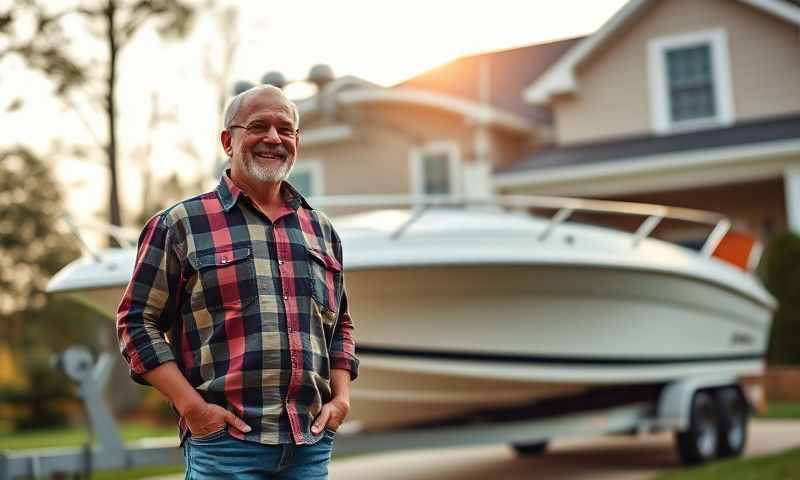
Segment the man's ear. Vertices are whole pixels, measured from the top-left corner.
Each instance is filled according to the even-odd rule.
[[[233,149],[231,144],[232,138],[230,131],[226,130],[223,130],[220,135],[220,139],[223,149],[228,156],[228,157],[232,157]]]

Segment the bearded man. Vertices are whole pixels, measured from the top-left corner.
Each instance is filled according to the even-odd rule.
[[[231,164],[215,190],[180,202],[149,219],[142,232],[134,271],[117,313],[117,330],[121,350],[135,381],[154,386],[167,397],[177,411],[187,470],[186,478],[287,479],[326,479],[335,432],[349,412],[349,383],[357,376],[358,364],[343,279],[341,242],[328,217],[312,207],[286,180],[297,157],[299,143],[298,108],[276,87],[260,85],[233,97],[226,110],[220,140]]]

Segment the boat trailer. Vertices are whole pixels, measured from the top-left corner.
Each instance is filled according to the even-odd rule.
[[[679,453],[684,463],[698,463],[713,459],[715,452],[703,452],[704,437],[720,435],[716,428],[699,428],[698,399],[714,397],[725,399],[727,394],[734,393],[733,399],[740,398],[737,425],[731,425],[745,432],[748,417],[747,406],[754,404],[759,391],[750,392],[742,386],[736,377],[726,376],[691,377],[664,384],[653,396],[622,404],[614,404],[594,395],[583,408],[572,411],[554,412],[544,418],[536,414],[523,415],[506,421],[482,419],[451,425],[430,426],[390,432],[348,432],[345,426],[336,439],[335,454],[371,453],[383,451],[505,443],[511,445],[520,455],[543,453],[550,439],[621,433],[637,434],[669,430],[677,432]],[[95,363],[89,350],[81,346],[73,346],[57,357],[56,366],[77,384],[79,396],[83,404],[91,440],[81,448],[55,448],[13,452],[0,452],[0,480],[12,480],[18,478],[63,478],[67,475],[89,477],[91,471],[121,469],[158,465],[183,465],[183,453],[176,439],[145,440],[125,445],[116,423],[103,398],[103,391],[108,382],[114,358],[110,353],[102,353]],[[741,452],[747,437],[746,432],[737,445],[728,445],[720,456],[734,456]]]

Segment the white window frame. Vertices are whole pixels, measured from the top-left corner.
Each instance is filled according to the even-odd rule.
[[[690,33],[660,37],[650,40],[648,44],[648,68],[650,95],[651,119],[654,131],[659,134],[673,133],[680,131],[731,125],[735,119],[730,57],[726,30],[720,28]],[[713,85],[715,96],[716,115],[712,117],[674,122],[671,117],[670,98],[668,84],[666,51],[673,49],[702,44],[709,45],[713,72]]]
[[[308,160],[296,160],[291,173],[299,172],[304,173],[308,172],[311,176],[311,186],[312,192],[308,196],[320,196],[324,195],[324,170],[322,162],[318,159]]]
[[[461,185],[462,170],[461,169],[462,163],[461,150],[457,142],[453,141],[438,141],[428,143],[420,147],[412,148],[409,153],[410,171],[410,188],[414,195],[425,195],[423,174],[424,168],[422,163],[425,155],[435,155],[443,153],[448,156],[450,172],[450,194],[460,194],[462,190]]]

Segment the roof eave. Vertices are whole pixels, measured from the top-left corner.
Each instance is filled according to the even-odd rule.
[[[573,92],[578,88],[574,73],[575,68],[588,58],[593,52],[612,37],[616,31],[637,13],[643,7],[653,0],[631,0],[625,5],[596,31],[579,42],[554,64],[534,83],[524,90],[524,99],[531,104],[536,105],[546,104],[553,95]]]
[[[493,175],[493,185],[497,188],[513,188],[545,186],[556,183],[574,181],[578,182],[591,179],[610,178],[622,179],[631,174],[650,173],[656,175],[668,170],[684,170],[689,167],[718,167],[722,165],[740,164],[750,162],[757,166],[764,157],[777,158],[789,158],[800,151],[800,140],[789,139],[750,144],[632,157],[589,164],[576,164],[543,168],[500,172]]]
[[[337,105],[352,105],[374,103],[403,103],[435,108],[461,115],[478,123],[492,125],[522,134],[532,134],[539,125],[524,117],[500,109],[464,99],[429,91],[407,88],[360,88],[335,93]],[[312,113],[318,109],[318,102],[313,98],[298,105],[301,115]]]
[[[614,36],[617,31],[653,0],[631,0],[595,32],[581,41],[549,68],[545,72],[541,77],[523,91],[523,99],[531,105],[540,105],[547,104],[553,96],[562,94],[573,93],[577,90],[577,82],[575,74],[576,68],[590,57],[593,53]],[[796,25],[800,27],[800,8],[791,5],[779,0],[738,0],[744,3]]]
[[[738,0],[778,17],[783,19],[800,27],[800,8],[794,6],[782,1],[774,0]]]

